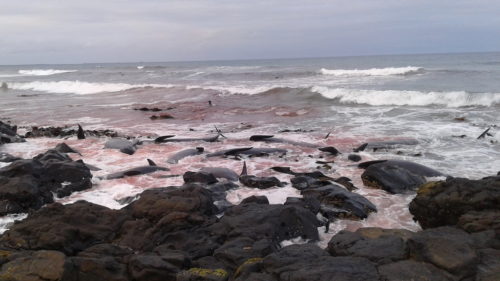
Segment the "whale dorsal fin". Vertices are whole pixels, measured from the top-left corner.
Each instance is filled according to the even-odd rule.
[[[148,162],[150,166],[158,166],[156,164],[153,160],[149,159],[147,159]]]
[[[244,161],[242,171],[240,175],[241,176],[248,175],[246,163],[246,161]]]
[[[85,139],[85,136],[84,131],[80,124],[78,124],[77,138],[80,139]]]

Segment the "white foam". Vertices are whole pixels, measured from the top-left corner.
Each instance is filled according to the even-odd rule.
[[[144,69],[144,66],[137,66],[137,69],[141,70]]]
[[[281,247],[284,247],[292,245],[299,245],[308,243],[311,240],[307,239],[304,239],[300,237],[296,237],[288,240],[283,240],[280,244]]]
[[[0,218],[0,234],[2,234],[9,229],[10,226],[16,221],[22,220],[26,218],[29,215],[26,213],[21,213],[19,214],[12,214],[1,217]]]
[[[382,68],[360,69],[329,69],[321,68],[320,73],[325,75],[342,76],[386,76],[403,75],[414,74],[422,72],[423,68],[420,67],[409,66],[405,67],[396,67]]]
[[[30,90],[51,93],[69,93],[81,95],[101,93],[104,92],[117,92],[137,88],[144,88],[148,87],[159,88],[170,88],[175,86],[169,84],[165,85],[159,84],[138,84],[116,83],[95,83],[80,81],[54,81],[50,82],[37,81],[22,83],[12,83],[8,86],[13,89],[24,90]]]
[[[272,86],[261,86],[257,87],[239,86],[230,86],[232,87],[226,86],[187,86],[186,88],[187,90],[194,89],[198,89],[213,90],[221,92],[224,95],[238,94],[253,95],[268,91],[274,88],[279,87],[274,85]]]
[[[46,69],[34,69],[30,70],[19,70],[18,73],[22,75],[29,76],[47,76],[52,75],[66,73],[75,72],[78,70],[64,70]]]
[[[331,88],[316,86],[311,88],[312,91],[319,93],[324,97],[330,99],[335,99],[344,104],[365,104],[377,106],[390,105],[402,105],[417,106],[440,105],[448,107],[479,106],[490,106],[500,104],[500,93],[470,93],[462,91],[450,92],[430,92],[410,91],[388,90],[367,90],[340,88]]]

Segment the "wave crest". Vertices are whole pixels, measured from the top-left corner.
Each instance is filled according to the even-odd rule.
[[[421,67],[408,66],[406,67],[396,67],[382,68],[360,69],[329,69],[323,68],[320,70],[321,74],[326,75],[354,77],[363,76],[388,76],[403,75],[407,75],[421,73],[424,69]]]
[[[117,92],[137,88],[144,88],[148,87],[157,88],[171,88],[175,86],[171,85],[151,84],[137,84],[115,83],[96,83],[77,81],[55,81],[51,82],[33,81],[34,82],[20,83],[9,83],[9,88],[20,90],[30,90],[51,93],[69,93],[81,95],[101,93],[104,92]]]
[[[390,105],[403,106],[418,106],[441,105],[448,107],[481,106],[489,106],[500,105],[500,93],[469,93],[464,91],[444,92],[431,92],[409,91],[387,90],[366,90],[339,88],[334,89],[325,87],[316,86],[311,88],[312,91],[320,94],[325,98],[338,100],[340,103],[349,104],[364,104],[376,106]]]
[[[47,76],[57,74],[68,73],[72,72],[76,72],[78,70],[65,70],[45,69],[33,69],[31,70],[19,70],[18,73],[22,75],[31,76]]]

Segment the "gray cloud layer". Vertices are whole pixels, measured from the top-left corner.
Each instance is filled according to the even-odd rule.
[[[289,0],[246,0],[91,0],[81,1],[63,0],[18,0],[0,4],[0,64],[147,61],[294,57],[309,57],[376,54],[435,52],[500,51],[500,2],[481,0],[444,0],[438,1],[416,0],[311,0],[307,1]]]

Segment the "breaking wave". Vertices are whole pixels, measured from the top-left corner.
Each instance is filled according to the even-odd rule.
[[[332,99],[344,104],[366,104],[376,106],[390,105],[403,106],[419,106],[440,105],[448,107],[481,106],[489,106],[500,105],[500,93],[469,93],[464,91],[442,92],[398,91],[400,90],[366,90],[339,88],[330,88],[317,86],[310,89],[320,94],[325,98]]]
[[[70,93],[80,95],[93,94],[105,92],[117,92],[137,88],[144,88],[148,87],[155,88],[170,88],[174,87],[173,85],[151,84],[137,84],[115,83],[96,83],[77,81],[55,81],[51,82],[33,81],[34,82],[20,83],[9,83],[9,88],[20,90],[30,90],[51,93]]]
[[[408,66],[406,67],[396,67],[382,68],[360,69],[329,69],[323,68],[320,70],[321,74],[328,75],[349,77],[350,76],[354,77],[363,76],[386,76],[403,75],[407,75],[421,73],[424,69],[421,67]]]
[[[57,74],[68,73],[72,72],[76,72],[78,70],[64,70],[44,69],[33,69],[31,70],[19,70],[18,73],[22,75],[31,76],[47,76]]]

